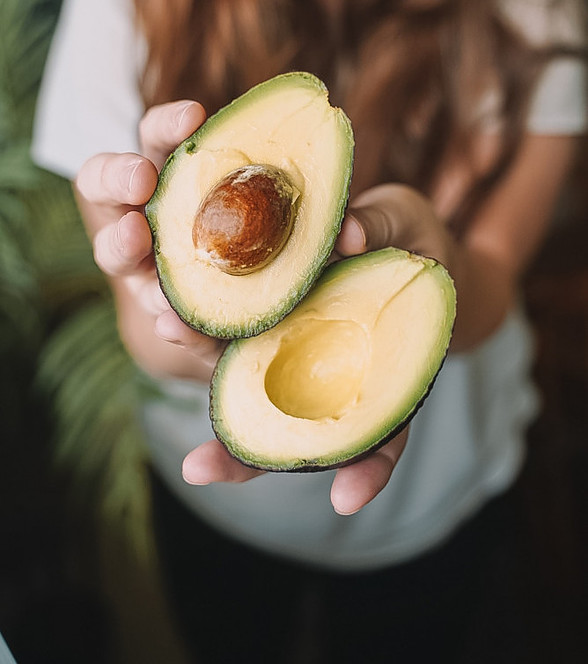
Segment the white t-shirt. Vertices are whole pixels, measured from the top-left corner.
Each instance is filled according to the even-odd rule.
[[[412,423],[409,442],[387,487],[360,513],[345,517],[335,514],[328,499],[333,472],[309,474],[267,474],[243,485],[219,484],[202,487],[188,486],[181,478],[181,460],[195,446],[213,437],[209,422],[207,386],[187,381],[162,382],[162,398],[150,397],[142,412],[147,439],[155,464],[178,497],[195,512],[230,535],[268,551],[336,569],[371,569],[406,560],[440,543],[485,502],[509,486],[518,473],[524,457],[524,433],[539,404],[529,377],[533,343],[522,314],[515,310],[496,333],[472,353],[450,355],[438,377],[434,389]],[[145,49],[133,26],[131,3],[118,0],[65,0],[61,18],[48,61],[39,101],[33,151],[36,162],[71,179],[90,155],[107,151],[138,151],[136,129],[143,110],[137,82]],[[573,134],[586,131],[587,117],[583,67],[571,59],[563,58],[549,65],[537,90],[527,126],[532,133]],[[504,5],[514,21],[541,41],[562,38],[571,43],[578,40],[580,2],[566,0],[556,21],[544,21],[547,0],[512,0]]]

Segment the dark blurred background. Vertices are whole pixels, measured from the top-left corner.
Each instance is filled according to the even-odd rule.
[[[159,589],[153,549],[148,533],[149,507],[143,448],[133,415],[138,377],[118,341],[109,293],[92,260],[67,182],[33,167],[28,154],[35,99],[47,49],[61,3],[57,0],[0,0],[0,629],[20,664],[41,663],[183,662]],[[520,640],[530,663],[571,663],[588,661],[587,629],[588,609],[588,143],[562,206],[561,216],[525,282],[525,298],[537,340],[536,379],[543,397],[543,410],[528,434],[529,460],[518,495],[519,538],[503,556],[516,559],[519,583],[500,592],[501,612],[520,611],[518,634],[498,632],[500,625],[480,625],[480,656],[473,661],[510,662],[500,641]]]

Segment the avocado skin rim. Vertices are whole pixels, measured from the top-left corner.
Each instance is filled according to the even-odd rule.
[[[244,465],[256,469],[270,472],[291,473],[311,473],[337,469],[360,461],[384,446],[407,427],[420,409],[429,395],[444,364],[448,354],[451,339],[455,324],[455,315],[448,331],[446,347],[435,374],[431,377],[423,394],[403,419],[381,437],[361,451],[351,457],[331,463],[319,463],[317,459],[302,459],[291,462],[290,465],[280,465],[268,463],[257,463],[235,453],[229,440],[223,440],[222,432],[216,422],[214,404],[215,383],[222,365],[221,359],[230,350],[230,345],[226,346],[224,350],[216,364],[210,384],[209,416],[213,430],[219,441],[226,448],[230,455]],[[395,249],[390,248],[382,250],[377,250],[361,256],[355,256],[342,259],[331,265],[323,275],[327,277],[327,273],[332,272],[347,263],[386,251],[399,251]],[[434,258],[423,257],[428,261],[445,270],[452,288],[454,289],[453,281],[442,264]]]
[[[160,251],[158,209],[159,202],[174,172],[175,163],[183,154],[197,152],[209,133],[213,132],[228,112],[245,104],[255,103],[267,90],[278,89],[282,86],[295,85],[308,87],[328,97],[328,89],[322,80],[307,72],[294,71],[278,75],[253,87],[210,116],[191,136],[186,139],[169,155],[160,172],[158,184],[154,193],[145,206],[145,213],[152,236],[157,277],[163,291],[173,309],[186,325],[209,336],[226,340],[256,336],[274,326],[290,313],[305,296],[326,267],[339,233],[348,202],[350,185],[353,171],[354,147],[353,131],[349,119],[341,109],[330,107],[335,111],[348,145],[348,154],[340,169],[343,195],[338,200],[334,216],[336,222],[324,237],[324,241],[313,261],[305,272],[305,276],[262,316],[246,322],[219,325],[217,321],[197,316],[196,312],[188,312],[182,305],[182,296],[169,274],[167,264]]]
[[[313,473],[336,469],[351,465],[367,457],[385,445],[404,430],[423,405],[430,392],[445,361],[448,351],[446,351],[435,375],[431,380],[425,393],[404,420],[382,438],[356,455],[342,461],[330,464],[320,464],[310,459],[301,460],[300,465],[286,467],[257,464],[236,455],[228,444],[223,441],[215,425],[214,410],[211,399],[209,411],[213,430],[217,438],[233,458],[248,467],[269,472],[296,473]],[[213,384],[216,373],[216,366],[213,375]]]

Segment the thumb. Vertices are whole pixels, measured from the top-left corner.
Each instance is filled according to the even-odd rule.
[[[441,226],[430,202],[413,188],[400,184],[387,184],[374,187],[359,195],[352,203],[346,213],[336,245],[336,251],[344,257],[391,246],[417,251],[426,249],[431,231],[438,232]]]
[[[393,238],[393,225],[389,216],[378,206],[349,207],[346,213],[336,245],[336,251],[343,256],[357,255],[365,252],[391,245]]]

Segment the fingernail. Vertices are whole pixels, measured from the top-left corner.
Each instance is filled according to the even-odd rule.
[[[341,486],[335,488],[334,486],[331,495],[331,503],[333,508],[336,513],[342,516],[349,516],[356,513],[361,509],[361,505],[357,506],[357,500],[354,500],[352,495],[349,495],[348,491],[341,490]]]
[[[183,476],[184,481],[189,484],[193,486],[206,486],[210,484],[210,482],[204,481],[195,481],[190,479],[185,476]]]
[[[129,194],[132,194],[134,180],[138,169],[142,162],[142,159],[136,159],[129,164],[125,169],[121,177],[121,183],[126,189]]]
[[[126,258],[130,257],[132,252],[129,247],[129,238],[133,236],[135,232],[133,224],[129,218],[129,215],[134,213],[127,213],[120,218],[116,224],[115,229],[115,239],[118,244],[118,248],[122,256]]]
[[[124,216],[116,223],[115,230],[115,241],[118,246],[120,252],[122,256],[126,256],[127,251],[127,247],[126,243],[123,238],[122,226],[125,222],[125,218]]]
[[[347,226],[346,233],[348,246],[355,251],[363,251],[367,246],[367,239],[365,230],[353,213],[348,213]]]
[[[355,225],[357,234],[361,239],[362,246],[363,248],[367,247],[367,238],[365,229],[356,218],[352,217],[352,219]]]
[[[183,120],[188,110],[193,106],[194,102],[188,101],[181,106],[178,110],[176,116],[177,127],[180,128],[183,122]]]
[[[190,474],[186,471],[185,464],[182,470],[182,476],[185,482],[191,485],[198,486],[205,486],[211,483],[207,479],[206,481],[195,479],[188,475]]]
[[[339,515],[344,516],[350,516],[358,512],[359,512],[360,508],[353,509],[348,511],[341,510],[336,507],[334,507],[334,511]]]

